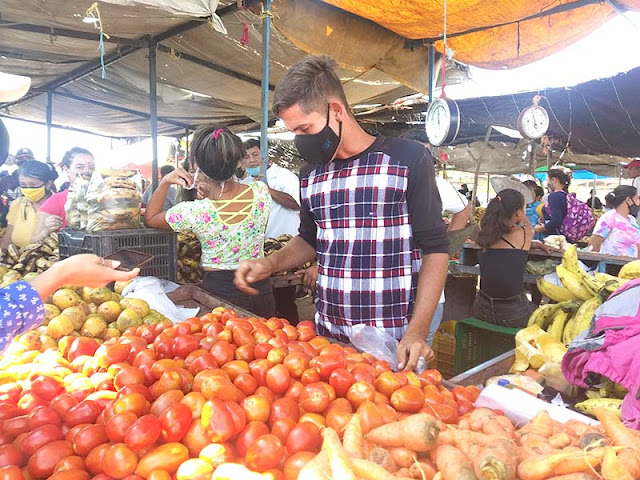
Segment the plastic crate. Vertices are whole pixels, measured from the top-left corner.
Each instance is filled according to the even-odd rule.
[[[459,374],[515,348],[515,336],[519,329],[491,324],[475,318],[468,318],[456,322],[456,345],[454,369],[455,375]]]
[[[154,256],[153,260],[141,268],[141,276],[153,276],[175,282],[177,278],[177,235],[173,232],[155,229],[135,229],[93,232],[87,232],[71,229],[62,229],[58,235],[59,251],[61,259],[81,253],[91,253],[104,257],[122,248],[127,248],[139,251]]]
[[[439,370],[447,380],[454,375],[454,365],[456,349],[455,327],[456,321],[447,321],[440,326],[434,337],[432,348],[435,355],[434,359],[430,362],[429,367]]]

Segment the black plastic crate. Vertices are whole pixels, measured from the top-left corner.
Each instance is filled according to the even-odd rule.
[[[122,248],[128,248],[155,256],[150,262],[141,268],[141,276],[153,276],[175,282],[177,278],[177,235],[173,232],[155,229],[134,229],[94,232],[87,232],[66,228],[59,231],[58,238],[60,259],[82,253],[92,253],[102,257],[106,256]]]

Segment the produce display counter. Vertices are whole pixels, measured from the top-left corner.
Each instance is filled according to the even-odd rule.
[[[167,294],[170,300],[179,306],[190,308],[200,308],[198,315],[203,315],[218,307],[223,307],[234,310],[242,317],[251,317],[256,316],[252,313],[225,301],[208,293],[196,285],[183,285],[173,291]]]

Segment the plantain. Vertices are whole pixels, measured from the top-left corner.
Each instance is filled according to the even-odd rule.
[[[8,254],[10,258],[14,260],[14,262],[17,261],[20,255],[20,251],[16,245],[12,244],[10,244],[7,249]]]
[[[537,287],[541,294],[545,296],[554,301],[559,302],[565,301],[577,298],[576,296],[571,293],[568,289],[562,286],[553,284],[553,283],[546,281],[542,276],[537,278]]]
[[[599,295],[584,302],[580,307],[572,320],[567,326],[563,335],[563,342],[566,344],[570,343],[577,335],[591,327],[591,323],[596,309],[602,304],[602,299]]]
[[[619,399],[609,398],[594,398],[592,399],[588,399],[582,402],[575,404],[575,408],[580,411],[587,414],[595,417],[595,408],[603,408],[611,410],[615,412],[619,417],[621,414],[621,408],[623,400]]]
[[[562,335],[566,324],[570,317],[570,313],[562,309],[560,309],[555,312],[553,316],[552,321],[547,330],[547,332],[559,341],[562,341]]]
[[[600,392],[599,389],[588,389],[585,391],[585,395],[586,395],[588,399],[597,399],[601,398]]]
[[[619,272],[618,277],[625,280],[635,279],[640,277],[640,260],[634,260],[624,265]]]
[[[557,265],[556,271],[561,282],[575,297],[581,300],[590,300],[594,295],[584,285],[580,276],[562,265]]]
[[[528,323],[528,327],[536,325],[543,329],[546,329],[552,320],[553,316],[557,310],[561,309],[561,304],[547,304],[539,307],[533,312],[529,319]]]

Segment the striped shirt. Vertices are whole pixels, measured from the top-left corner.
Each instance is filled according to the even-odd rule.
[[[365,151],[355,157],[331,162],[301,175],[301,218],[300,237],[316,248],[318,259],[317,309],[316,322],[319,334],[347,342],[351,326],[362,323],[382,328],[397,339],[401,339],[409,322],[415,301],[422,254],[448,252],[448,241],[441,215],[441,203],[436,184],[432,157],[426,148],[417,142],[381,136]]]

